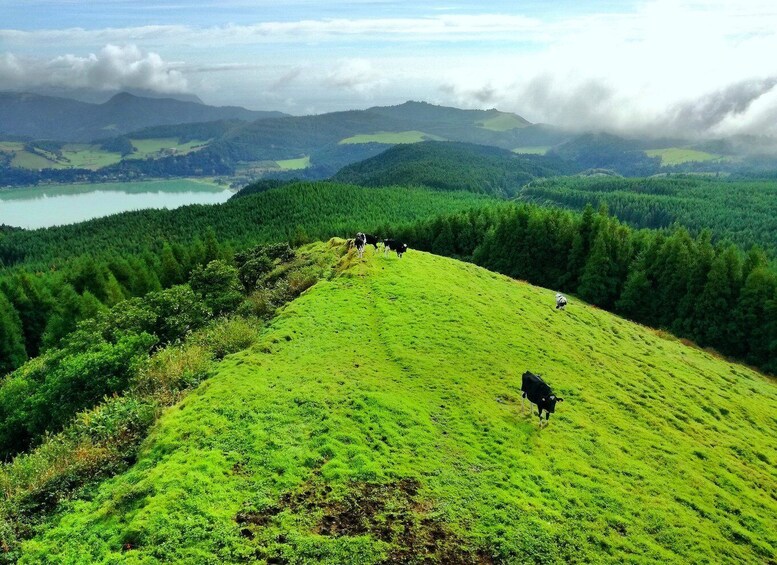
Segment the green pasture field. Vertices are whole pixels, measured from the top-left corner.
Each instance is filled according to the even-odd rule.
[[[84,499],[73,501],[25,545],[21,563],[154,562],[213,563],[265,562],[355,564],[392,562],[467,563],[769,563],[777,559],[777,384],[760,374],[571,298],[566,311],[554,310],[554,291],[511,280],[472,265],[412,250],[401,259],[367,250],[363,262],[351,251],[331,274],[285,308],[251,349],[226,357],[210,379],[162,416],[129,471],[106,482]],[[528,369],[541,374],[563,400],[544,429],[521,406],[521,374]],[[307,250],[325,252],[332,247],[318,243]]]
[[[65,168],[66,166],[52,158],[51,159],[37,154],[25,151],[17,151],[11,162],[11,166],[14,167],[35,170],[45,168]]]
[[[519,147],[512,150],[515,153],[545,155],[550,148],[550,146],[527,146],[525,147]]]
[[[126,158],[131,159],[143,159],[149,157],[155,157],[166,150],[175,150],[175,154],[181,155],[195,151],[207,145],[208,141],[204,140],[194,140],[181,144],[178,138],[154,138],[150,139],[129,139],[136,151]]]
[[[94,170],[120,162],[122,158],[119,153],[106,151],[95,145],[81,144],[66,144],[62,150],[63,157],[69,162],[69,166],[76,168],[82,168]]]
[[[310,166],[310,157],[308,156],[294,159],[280,160],[276,161],[278,167],[283,170],[297,170],[304,169]]]
[[[60,157],[53,153],[39,149],[35,153],[24,150],[24,143],[18,142],[0,142],[0,151],[12,151],[16,154],[11,164],[15,167],[37,170],[44,168],[62,169],[69,168],[81,168],[94,170],[117,163],[121,160],[121,154],[103,150],[98,145],[84,144],[65,144],[62,148]]]
[[[341,144],[380,143],[390,144],[409,143],[414,143],[429,140],[436,140],[440,141],[445,140],[438,136],[425,133],[421,131],[413,130],[400,132],[379,132],[371,134],[360,134],[344,139],[339,142]]]
[[[478,123],[478,126],[488,130],[497,131],[508,131],[514,129],[526,127],[526,122],[513,114],[500,112],[495,116],[493,117]]]
[[[662,166],[676,165],[688,162],[704,162],[724,159],[721,155],[685,148],[675,147],[671,148],[655,149],[644,151],[650,157],[660,157]]]

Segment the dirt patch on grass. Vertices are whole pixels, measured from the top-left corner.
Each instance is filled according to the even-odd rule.
[[[408,478],[389,483],[354,483],[345,495],[335,496],[331,487],[317,480],[306,483],[301,490],[284,494],[277,504],[259,511],[246,510],[237,514],[235,520],[241,527],[241,534],[249,539],[254,539],[258,529],[266,526],[283,511],[316,517],[312,532],[319,535],[336,537],[368,535],[390,545],[385,564],[403,563],[487,564],[495,562],[486,552],[472,547],[441,519],[433,514],[433,505],[419,496],[420,483],[415,479]]]

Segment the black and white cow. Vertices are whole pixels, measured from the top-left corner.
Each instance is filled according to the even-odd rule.
[[[556,403],[564,400],[556,396],[542,379],[540,375],[526,371],[522,376],[522,384],[521,389],[523,393],[522,398],[522,413],[524,410],[524,399],[528,398],[531,403],[537,405],[540,427],[542,427],[542,414],[543,410],[546,412],[545,419],[547,423],[550,414],[555,412]]]
[[[366,242],[366,236],[363,232],[358,232],[354,240],[354,244],[356,248],[359,259],[363,258]]]
[[[567,299],[562,295],[563,294],[557,293],[555,299],[556,297],[556,309],[560,309],[563,310],[567,304]]]
[[[399,258],[401,259],[403,254],[408,250],[408,244],[400,242],[393,239],[386,239],[383,241],[384,245],[384,254],[388,253],[392,250],[396,252]]]

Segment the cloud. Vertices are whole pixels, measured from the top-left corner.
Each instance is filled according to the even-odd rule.
[[[746,130],[751,128],[755,117],[766,109],[758,106],[758,101],[768,101],[777,84],[777,76],[764,79],[752,79],[739,82],[703,96],[698,99],[678,104],[669,110],[667,118],[667,127],[671,127],[678,132],[689,131],[720,133],[727,133],[733,130]],[[774,95],[769,105],[773,110],[762,117],[770,119],[777,110],[777,105],[773,105]]]
[[[336,67],[329,71],[324,81],[326,85],[358,93],[366,93],[386,84],[386,80],[377,72],[369,61],[365,59],[348,59],[340,61]]]
[[[295,67],[282,75],[270,85],[270,90],[279,90],[287,87],[293,83],[302,75],[303,71],[302,67]]]
[[[65,44],[75,43],[136,42],[148,41],[163,42],[167,45],[196,43],[202,45],[246,44],[261,42],[287,42],[331,40],[339,41],[351,37],[398,39],[408,38],[451,41],[460,39],[464,36],[486,36],[504,38],[517,33],[546,37],[540,20],[519,15],[500,14],[444,15],[425,17],[403,18],[332,18],[291,21],[273,21],[242,25],[234,24],[201,28],[184,25],[155,25],[119,28],[89,29],[78,28],[35,30],[0,29],[0,42],[11,44],[38,44],[42,42]]]
[[[177,24],[87,29],[0,30],[0,44],[17,55],[0,54],[0,85],[53,81],[95,84],[120,83],[166,91],[188,88],[208,92],[211,102],[252,106],[290,99],[290,111],[331,111],[365,106],[365,100],[391,105],[411,98],[474,108],[494,107],[519,114],[534,122],[552,123],[569,128],[658,135],[716,136],[726,134],[777,134],[777,60],[768,55],[777,51],[777,5],[771,0],[639,0],[629,3],[577,3],[572,11],[544,10],[531,3],[468,3],[456,9],[478,13],[448,13],[417,2],[407,17],[372,17],[392,12],[347,8],[353,17],[328,18],[322,14],[344,13],[345,8],[336,11],[316,9],[317,2],[303,0],[310,9],[283,12],[290,18],[303,12],[308,19],[197,26],[187,10],[182,10]],[[118,54],[98,50],[104,44],[137,46]],[[170,63],[154,53],[162,46],[185,64]],[[56,57],[61,52],[92,52],[97,55]],[[45,52],[46,62],[23,56]],[[606,5],[607,12],[590,7]],[[257,10],[252,14],[277,13]],[[519,12],[529,9],[532,17]]]
[[[188,84],[184,75],[171,64],[166,62],[156,53],[143,51],[135,45],[118,46],[108,44],[97,53],[93,53],[86,56],[64,55],[47,60],[31,58],[21,58],[9,53],[0,56],[0,82],[5,88],[20,89],[48,86],[71,88],[92,88],[102,90],[118,90],[124,88],[146,89],[164,93],[178,93],[188,91]]]

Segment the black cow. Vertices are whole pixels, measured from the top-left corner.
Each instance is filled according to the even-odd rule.
[[[365,238],[367,244],[373,245],[376,251],[378,250],[378,246],[377,244],[381,241],[379,237],[375,235],[368,234],[364,234]]]
[[[556,295],[556,309],[560,309],[563,310],[567,304],[567,300],[562,294],[558,293]]]
[[[363,258],[366,242],[366,235],[360,231],[356,236],[354,242],[359,258]]]
[[[400,242],[393,239],[386,239],[383,241],[384,245],[384,254],[391,251],[395,251],[401,260],[403,253],[407,251],[408,245],[405,243]]]
[[[547,422],[551,413],[555,412],[555,407],[557,402],[562,402],[563,399],[555,396],[548,385],[543,381],[540,375],[526,371],[522,376],[522,384],[521,389],[523,393],[522,398],[522,413],[524,410],[524,399],[528,397],[530,403],[537,404],[540,428],[542,425],[542,415],[543,409],[546,413],[545,421]]]

